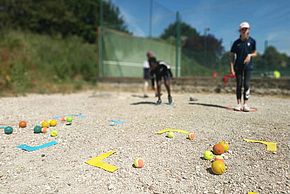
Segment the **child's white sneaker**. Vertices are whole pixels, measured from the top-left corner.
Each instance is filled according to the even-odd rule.
[[[248,112],[250,111],[250,107],[246,104],[244,104],[243,109],[243,111]]]
[[[234,107],[234,110],[237,111],[241,111],[242,109],[242,108],[241,104],[236,104],[238,105]]]

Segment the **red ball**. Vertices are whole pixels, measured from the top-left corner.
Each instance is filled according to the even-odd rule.
[[[48,128],[46,127],[42,128],[41,131],[42,133],[46,133],[48,130]]]
[[[223,154],[224,152],[224,147],[220,144],[216,144],[213,146],[213,150],[214,154],[219,155]]]
[[[142,168],[144,166],[144,162],[143,159],[139,158],[138,158],[134,160],[134,167],[137,168]]]

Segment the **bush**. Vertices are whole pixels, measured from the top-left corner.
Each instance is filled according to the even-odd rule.
[[[94,44],[85,43],[81,38],[73,36],[64,39],[57,37],[52,37],[45,35],[38,35],[27,32],[7,31],[0,36],[0,87],[17,92],[25,93],[25,91],[32,91],[42,85],[77,82],[78,87],[74,88],[81,88],[80,83],[85,83],[82,81],[92,81],[97,74],[97,46]]]

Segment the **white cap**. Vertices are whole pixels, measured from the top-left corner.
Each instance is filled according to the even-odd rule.
[[[240,25],[240,29],[245,28],[250,28],[250,26],[248,22],[242,22]]]

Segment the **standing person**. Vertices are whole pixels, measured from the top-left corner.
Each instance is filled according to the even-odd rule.
[[[149,62],[150,68],[153,74],[154,75],[155,75],[157,86],[157,95],[158,99],[156,103],[158,105],[162,103],[161,96],[161,84],[162,78],[167,91],[168,97],[168,104],[172,104],[172,99],[170,86],[170,82],[173,76],[169,65],[162,61],[157,61],[155,57],[151,57],[149,60]]]
[[[250,111],[250,107],[248,105],[248,101],[250,94],[250,83],[251,75],[253,67],[252,57],[257,57],[256,46],[256,42],[253,38],[249,36],[250,26],[248,22],[242,22],[239,27],[240,36],[233,44],[231,48],[231,52],[232,54],[231,58],[230,67],[231,74],[236,76],[236,90],[237,106],[233,109],[238,111],[242,110],[248,112]],[[242,87],[244,88],[243,93],[243,99],[244,101],[242,105]]]
[[[152,86],[153,90],[154,88],[154,78],[152,76],[150,71],[149,60],[151,57],[155,57],[154,56],[153,52],[149,51],[146,54],[147,59],[148,60],[144,61],[143,66],[143,70],[144,86],[144,97],[147,98],[148,96],[148,91],[149,81],[151,78]],[[152,80],[153,78],[153,82]]]

